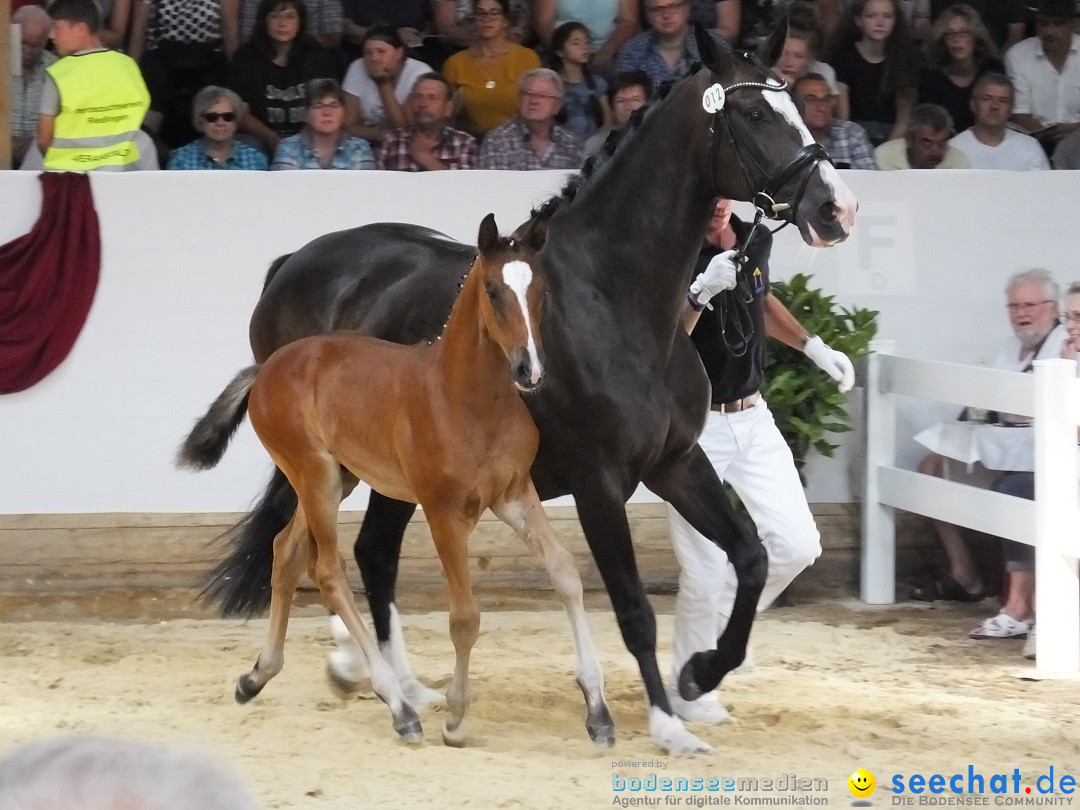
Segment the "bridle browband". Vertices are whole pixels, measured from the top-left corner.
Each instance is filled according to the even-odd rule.
[[[813,171],[821,161],[832,162],[824,146],[815,142],[804,146],[784,164],[770,174],[738,138],[725,102],[713,115],[710,131],[714,135],[711,151],[712,162],[715,167],[715,152],[718,147],[720,133],[726,133],[730,140],[741,171],[750,189],[758,188],[752,200],[756,213],[749,232],[734,259],[736,267],[740,268],[760,228],[765,228],[761,219],[782,220],[782,224],[769,232],[773,234],[796,221],[798,210]],[[726,346],[736,357],[744,354],[754,331],[747,306],[754,298],[744,274],[740,272],[737,276],[737,286],[733,291],[735,327],[738,337],[734,344],[727,337],[728,307],[720,307],[721,332]],[[742,89],[755,89],[772,92],[787,92],[787,82],[773,76],[775,83],[764,81],[740,81],[727,86],[721,85],[725,99],[731,92]],[[777,201],[780,190],[801,173],[803,177],[793,202]],[[758,61],[747,54],[742,54],[750,62]],[[755,170],[758,177],[763,178],[760,183],[755,180]]]

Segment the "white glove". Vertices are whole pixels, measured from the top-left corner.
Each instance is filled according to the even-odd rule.
[[[854,368],[849,358],[843,353],[835,350],[830,347],[819,337],[815,335],[809,338],[803,348],[805,355],[839,384],[838,388],[841,393],[847,393],[854,386]]]
[[[690,287],[689,293],[700,305],[709,305],[709,301],[716,295],[721,292],[733,289],[736,284],[736,278],[737,268],[732,258],[737,254],[737,250],[728,250],[713,257],[704,271],[695,278]]]

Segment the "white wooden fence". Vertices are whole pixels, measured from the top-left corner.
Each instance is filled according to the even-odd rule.
[[[862,523],[861,596],[869,604],[895,603],[895,508],[1036,546],[1036,668],[1047,673],[1080,673],[1080,500],[1078,494],[1077,426],[1080,422],[1080,387],[1075,362],[1057,359],[1035,361],[1034,375],[895,356],[892,341],[875,341],[868,359],[865,390],[866,462]],[[1034,418],[1036,500],[1032,502],[898,468],[896,464],[896,396],[905,396],[978,407],[1005,413],[1031,414]]]

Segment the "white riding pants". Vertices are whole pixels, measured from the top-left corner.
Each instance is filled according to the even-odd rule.
[[[763,398],[747,410],[729,414],[711,411],[699,442],[720,478],[733,487],[752,518],[768,556],[767,578],[757,609],[766,609],[797,575],[816,560],[821,553],[820,536],[811,513],[792,456]],[[738,580],[725,552],[693,528],[672,506],[668,506],[669,532],[681,570],[675,609],[673,660],[675,677],[693,653],[714,649],[718,637],[726,627],[734,601]]]

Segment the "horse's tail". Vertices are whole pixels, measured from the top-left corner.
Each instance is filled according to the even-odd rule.
[[[294,491],[283,473],[277,469],[253,510],[214,542],[232,546],[226,557],[206,576],[202,595],[208,601],[217,605],[223,617],[239,617],[250,618],[265,611],[270,603],[275,537],[288,523],[296,509],[297,499]]]
[[[260,366],[252,365],[239,372],[214,401],[204,416],[199,419],[180,447],[176,460],[177,466],[200,470],[210,469],[220,461],[233,435],[243,420],[247,410],[249,394]]]

